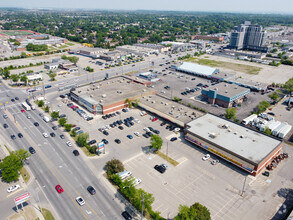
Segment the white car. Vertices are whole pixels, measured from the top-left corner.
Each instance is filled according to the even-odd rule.
[[[217,165],[215,164],[219,163],[219,160],[214,160],[210,163],[213,165]]]
[[[62,107],[62,104],[58,104],[58,107]]]
[[[140,123],[140,120],[136,119],[133,120],[137,123]]]
[[[144,131],[149,132],[150,132],[149,128],[145,127],[144,130]]]
[[[9,193],[12,192],[20,188],[20,185],[14,185],[10,187],[7,189],[8,194]]]
[[[69,141],[67,141],[66,143],[70,148],[72,145],[73,144]]]
[[[133,176],[133,180],[132,183],[133,181],[133,186],[135,186],[141,183],[142,182],[141,179],[134,177]]]
[[[76,199],[77,203],[81,206],[85,205],[85,202],[82,197],[76,197]]]
[[[48,134],[47,133],[43,133],[43,136],[46,138],[48,138]]]
[[[208,155],[207,153],[202,159],[205,161],[209,159],[210,157],[209,153]]]
[[[140,133],[139,132],[135,132],[133,133],[137,136],[140,136]]]

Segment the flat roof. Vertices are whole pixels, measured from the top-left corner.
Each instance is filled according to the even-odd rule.
[[[257,164],[267,157],[281,142],[281,141],[275,139],[257,132],[233,123],[229,121],[223,119],[210,114],[207,114],[203,116],[192,121],[187,124],[187,126],[191,126],[187,130],[195,134],[232,152],[244,158]]]
[[[164,98],[157,95],[152,95],[150,96],[146,96],[140,99],[138,104],[142,107],[157,114],[158,115],[182,126],[195,118],[203,115],[204,113],[198,111],[194,109],[188,107],[181,104]]]
[[[148,93],[154,92],[156,91],[143,85],[133,82],[133,81],[123,77],[116,77],[116,78],[105,80],[101,82],[91,84],[76,88],[76,90],[71,92],[94,104],[98,103],[103,106],[113,104],[126,99],[144,95]]]
[[[219,83],[215,85],[210,87],[204,88],[201,89],[207,91],[214,90],[218,90],[217,93],[219,95],[220,95],[231,98],[239,94],[243,93],[247,91],[250,91],[250,89],[239,86],[234,84],[223,83]]]
[[[188,72],[198,74],[209,76],[218,71],[218,69],[209,67],[207,66],[200,65],[195,63],[187,62],[183,62],[183,64],[178,67],[177,66],[177,70],[179,70]]]

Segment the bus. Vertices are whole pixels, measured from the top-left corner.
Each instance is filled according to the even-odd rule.
[[[31,107],[25,102],[23,102],[22,105],[23,108],[27,111],[31,110]]]

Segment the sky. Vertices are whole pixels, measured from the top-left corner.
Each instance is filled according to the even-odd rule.
[[[245,12],[260,13],[284,13],[293,14],[293,0],[107,0],[109,1],[101,0],[0,0],[0,7],[13,7],[36,8],[74,8],[76,9],[80,8],[87,9],[104,9],[127,10],[135,10],[139,9],[148,10],[185,11],[189,11],[232,12],[240,12],[247,13]]]

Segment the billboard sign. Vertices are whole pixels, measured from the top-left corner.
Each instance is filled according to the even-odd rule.
[[[24,202],[28,201],[30,197],[30,195],[27,191],[27,193],[23,194],[20,196],[14,198],[14,201],[16,205],[22,204]]]
[[[97,144],[97,152],[103,152],[104,150],[104,142],[101,142]]]

